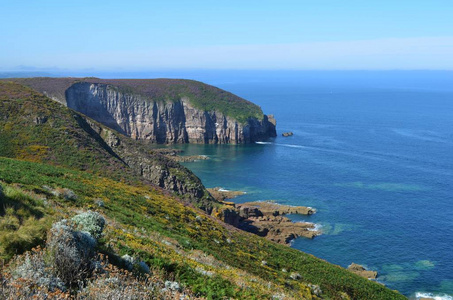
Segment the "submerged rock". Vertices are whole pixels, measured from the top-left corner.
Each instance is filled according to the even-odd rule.
[[[283,135],[281,136],[286,137],[293,136],[293,132],[286,132],[281,134]]]

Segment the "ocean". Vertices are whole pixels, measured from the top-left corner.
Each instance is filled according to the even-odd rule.
[[[310,216],[290,215],[293,221],[305,221],[317,223],[323,234],[313,239],[297,238],[291,246],[343,267],[355,262],[379,273],[378,281],[412,298],[424,296],[453,300],[453,72],[415,71],[349,71],[307,71],[229,72],[201,72],[172,76],[198,79],[236,94],[261,106],[265,114],[275,114],[278,136],[265,142],[248,145],[181,145],[185,155],[207,155],[211,159],[184,164],[199,176],[206,186],[247,192],[233,201],[239,202],[273,200],[283,204],[311,206],[317,208],[317,214]],[[289,131],[295,134],[290,137],[282,137],[280,133]],[[168,77],[172,74],[161,74]]]

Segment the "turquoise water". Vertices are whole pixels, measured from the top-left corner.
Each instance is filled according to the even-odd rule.
[[[225,76],[221,78],[200,78],[261,105],[265,113],[274,113],[278,123],[278,137],[261,144],[236,146],[232,145],[181,145],[187,155],[204,154],[210,156],[210,160],[184,164],[199,176],[206,186],[245,191],[246,195],[236,198],[237,202],[257,200],[275,200],[284,204],[314,206],[319,212],[312,216],[291,216],[293,220],[315,222],[322,226],[323,235],[312,240],[301,238],[295,240],[291,246],[344,267],[354,262],[378,271],[380,282],[413,298],[418,293],[427,293],[453,295],[453,95],[452,74],[447,72],[343,73],[274,73],[268,76]],[[281,137],[281,132],[294,131],[293,137]]]

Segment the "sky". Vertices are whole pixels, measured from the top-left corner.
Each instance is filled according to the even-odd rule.
[[[265,0],[171,1],[150,0],[144,1],[88,0],[0,0],[0,70],[114,70],[185,69],[348,70],[403,70],[422,69],[453,70],[453,0],[377,0],[373,1],[337,0],[291,0],[269,1]]]

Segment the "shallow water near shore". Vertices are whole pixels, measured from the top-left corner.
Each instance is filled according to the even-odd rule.
[[[301,238],[294,241],[291,246],[344,267],[354,262],[379,272],[378,280],[390,288],[412,297],[428,294],[446,299],[453,294],[453,113],[453,76],[451,72],[316,72],[291,72],[256,76],[233,76],[229,73],[220,78],[203,75],[186,76],[218,86],[260,105],[266,114],[274,114],[277,120],[278,137],[265,142],[251,145],[181,145],[185,155],[208,155],[211,159],[183,164],[200,177],[207,187],[219,187],[247,192],[233,201],[242,202],[262,200],[275,200],[281,204],[312,206],[318,210],[317,214],[310,216],[290,216],[295,221],[307,221],[320,224],[324,235],[311,240]],[[293,131],[294,136],[282,137],[281,132]]]

